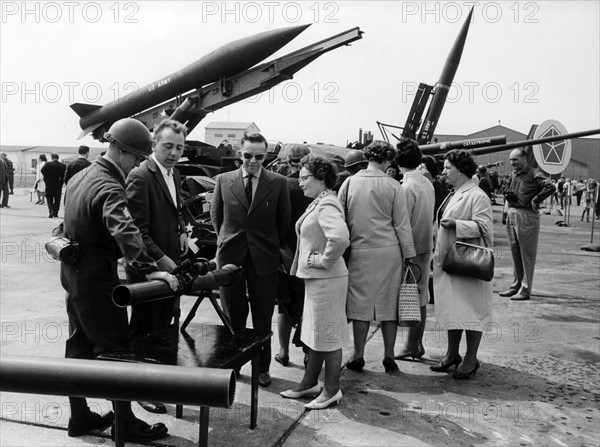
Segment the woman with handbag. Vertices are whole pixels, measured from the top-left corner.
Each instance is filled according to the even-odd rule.
[[[309,349],[308,360],[302,381],[292,389],[280,393],[283,397],[295,399],[305,396],[317,396],[314,400],[304,406],[308,409],[322,409],[339,402],[342,397],[339,381],[342,358],[342,348],[349,343],[349,331],[345,313],[348,278],[348,271],[341,255],[349,244],[349,234],[344,218],[343,208],[332,189],[336,180],[336,166],[324,159],[308,155],[301,160],[300,185],[306,196],[314,199],[296,223],[297,243],[296,250],[290,273],[304,279],[305,295],[302,317],[301,340]],[[323,389],[318,383],[318,377],[325,362],[325,385]]]
[[[371,321],[380,321],[384,344],[383,365],[386,372],[397,371],[398,366],[394,359],[394,349],[398,328],[398,300],[404,264],[411,262],[415,254],[409,216],[406,204],[405,192],[398,182],[384,173],[396,156],[396,149],[385,141],[375,141],[364,148],[364,154],[369,163],[367,167],[345,181],[339,191],[340,201],[347,211],[347,221],[351,239],[351,251],[348,264],[349,276],[347,316],[352,322],[354,341],[354,352],[346,367],[359,373],[365,365],[364,352]]]
[[[406,192],[407,208],[410,220],[415,250],[417,254],[413,261],[414,265],[418,267],[419,276],[417,281],[419,294],[420,322],[418,326],[409,327],[407,339],[400,353],[394,357],[399,360],[405,360],[410,357],[420,359],[425,353],[422,341],[426,324],[427,312],[427,305],[429,301],[429,282],[431,269],[430,267],[433,250],[433,238],[435,195],[434,186],[427,176],[429,172],[421,166],[422,154],[417,142],[402,136],[396,147],[398,151],[396,160],[403,175],[402,187]]]
[[[430,367],[433,371],[444,372],[454,365],[456,370],[453,376],[456,379],[470,379],[481,366],[476,356],[484,327],[492,321],[492,282],[469,276],[467,269],[462,269],[461,274],[449,273],[444,269],[452,270],[450,265],[443,264],[451,259],[446,254],[453,252],[455,241],[460,240],[471,240],[472,247],[483,245],[492,247],[493,231],[492,208],[489,197],[471,180],[477,169],[477,164],[468,152],[460,150],[452,150],[445,155],[443,176],[454,189],[454,193],[448,196],[438,211],[439,226],[434,259],[434,282],[436,317],[439,327],[448,332],[448,342],[447,353],[439,364]],[[463,330],[466,331],[467,349],[464,359],[458,353]],[[466,258],[467,263],[473,259]]]

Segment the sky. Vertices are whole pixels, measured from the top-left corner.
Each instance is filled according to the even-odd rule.
[[[552,118],[561,122],[569,132],[600,128],[600,1],[549,1],[451,2],[418,1],[194,2],[131,1],[127,2],[36,2],[2,1],[0,32],[0,80],[2,91],[0,107],[0,141],[1,145],[103,146],[89,136],[79,140],[78,116],[68,107],[75,102],[103,105],[175,71],[230,41],[273,29],[309,23],[313,25],[267,60],[286,54],[357,26],[365,33],[361,40],[327,53],[272,90],[209,114],[190,135],[189,139],[204,140],[204,126],[215,121],[254,122],[269,141],[343,144],[357,140],[360,128],[382,138],[375,121],[404,126],[419,82],[435,85],[453,43],[473,3],[475,8],[463,56],[435,133],[442,134],[468,134],[500,124],[526,134],[531,126]]]

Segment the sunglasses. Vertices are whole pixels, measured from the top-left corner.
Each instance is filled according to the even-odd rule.
[[[253,154],[244,152],[243,155],[242,153],[244,159],[249,160],[250,160],[253,158],[254,158],[258,161],[264,160],[265,154]]]

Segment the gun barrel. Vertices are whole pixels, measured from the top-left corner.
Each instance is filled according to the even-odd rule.
[[[154,401],[177,404],[230,408],[234,400],[236,380],[232,369],[192,368],[179,366],[78,359],[4,355],[0,357],[3,372],[0,376],[0,391],[37,394],[95,398],[122,401]]]
[[[570,139],[593,135],[600,134],[600,129],[590,130],[554,136],[536,139],[525,140],[487,147],[472,150],[471,155],[480,155],[498,152],[511,149],[545,143]]]
[[[424,155],[434,155],[446,152],[455,149],[463,149],[467,150],[475,148],[499,145],[506,143],[506,136],[493,136],[495,137],[473,139],[439,143],[423,145],[418,146]]]
[[[231,285],[241,277],[241,269],[233,265],[229,264],[221,268],[195,278],[189,287],[180,287],[177,291],[172,290],[166,282],[160,280],[156,280],[138,283],[120,285],[114,288],[112,294],[112,299],[114,304],[119,307],[126,307],[130,305],[165,299],[171,297],[202,290]]]

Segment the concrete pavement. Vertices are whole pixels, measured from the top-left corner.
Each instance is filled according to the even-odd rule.
[[[600,435],[600,307],[600,255],[579,250],[590,241],[591,223],[579,222],[580,211],[574,206],[570,228],[553,225],[562,217],[543,214],[539,249],[532,300],[517,303],[497,296],[512,280],[512,263],[499,208],[494,206],[496,266],[494,281],[494,323],[485,328],[479,354],[482,367],[471,381],[455,381],[450,374],[430,372],[429,367],[443,357],[446,347],[445,333],[435,323],[435,306],[428,305],[429,316],[424,342],[426,353],[422,361],[399,362],[400,372],[385,374],[382,364],[383,343],[378,325],[372,324],[362,374],[343,369],[341,383],[344,397],[337,408],[308,412],[302,406],[308,399],[296,401],[280,398],[279,392],[289,388],[303,376],[302,351],[293,348],[288,368],[272,362],[273,385],[259,391],[259,427],[250,431],[250,364],[243,367],[232,409],[211,409],[209,443],[214,446],[313,446],[516,445],[597,446]],[[45,253],[42,246],[60,219],[48,219],[47,208],[30,202],[26,190],[15,190],[8,209],[0,209],[0,237],[2,261],[0,265],[0,350],[7,354],[63,357],[68,330],[63,292],[58,277],[59,265]],[[70,439],[65,433],[69,414],[67,397],[0,393],[0,446],[50,446],[113,445],[107,433]],[[185,407],[183,419],[175,419],[172,405],[167,415],[152,415],[133,404],[138,415],[149,422],[162,421],[167,425],[171,436],[152,445],[192,446],[198,439],[198,409]],[[194,323],[220,321],[207,301],[200,307]],[[108,412],[109,402],[92,400],[92,408]],[[192,298],[182,298],[183,316],[193,303]],[[399,350],[405,333],[399,329],[397,345]],[[273,353],[278,352],[277,336],[273,337]],[[350,345],[344,353],[344,361],[352,354]],[[600,227],[596,224],[596,244]]]

